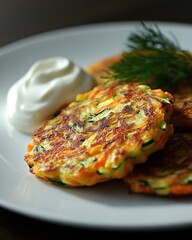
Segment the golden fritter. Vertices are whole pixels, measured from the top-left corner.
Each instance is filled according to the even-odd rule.
[[[180,95],[174,94],[175,103],[174,104],[174,112],[172,116],[172,121],[174,125],[175,131],[180,132],[188,131],[192,132],[192,94],[190,95]]]
[[[51,120],[46,122],[33,134],[32,139],[28,146],[28,152],[25,157],[25,160],[29,166],[31,173],[35,174],[36,176],[55,183],[59,183],[70,186],[90,186],[100,182],[123,178],[131,172],[134,164],[145,162],[148,156],[152,153],[163,148],[168,138],[173,132],[173,126],[169,123],[172,112],[172,95],[161,90],[152,90],[146,85],[131,84],[112,82],[105,85],[100,85],[88,92],[77,96],[76,100],[67,107],[62,110],[60,114]]]
[[[179,132],[188,131],[192,132],[192,81],[191,81],[187,80],[189,81],[184,81],[179,85],[177,87],[174,91],[173,96],[174,94],[174,112],[172,116],[172,122],[174,123],[174,127],[175,131]]]
[[[106,82],[108,72],[107,74],[106,69],[107,71],[108,67],[117,62],[121,59],[121,55],[120,54],[109,57],[96,62],[87,67],[86,71],[91,74],[94,75],[96,85],[103,84]]]
[[[146,163],[140,164],[136,166],[131,174],[125,178],[125,183],[129,185],[130,191],[138,193],[145,193],[161,195],[181,195],[192,194],[192,133],[176,133],[171,136],[166,145],[164,149],[155,153],[151,155]]]

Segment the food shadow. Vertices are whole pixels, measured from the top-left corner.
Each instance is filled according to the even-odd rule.
[[[57,186],[53,186],[68,194],[73,195],[78,198],[85,199],[88,201],[95,202],[98,204],[106,205],[123,208],[124,207],[150,207],[170,206],[177,204],[179,205],[186,204],[191,204],[192,200],[192,196],[179,196],[175,197],[169,196],[161,196],[142,194],[130,193],[128,187],[124,184],[122,180],[114,180],[104,183],[100,183],[90,187],[85,187],[69,188]]]

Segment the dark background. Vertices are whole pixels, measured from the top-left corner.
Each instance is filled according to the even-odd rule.
[[[22,38],[42,32],[49,31],[55,29],[63,28],[71,26],[91,23],[111,21],[138,20],[150,20],[192,23],[192,0],[0,0],[0,46],[6,45],[6,44]]]
[[[52,30],[85,24],[102,22],[142,20],[178,22],[187,23],[192,23],[192,0],[0,0],[0,47],[20,39],[36,34]],[[108,239],[136,239],[140,238],[145,239],[167,239],[171,235],[171,239],[183,238],[187,235],[191,235],[192,231],[190,227],[183,228],[152,231],[129,231],[119,232],[72,228],[73,227],[55,225],[50,223],[43,222],[20,215],[4,209],[0,207],[0,240],[46,239],[57,239],[61,234],[61,239],[73,239],[77,234],[79,239],[102,239],[105,237]]]

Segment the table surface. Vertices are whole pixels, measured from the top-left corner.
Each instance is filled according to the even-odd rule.
[[[191,4],[191,0],[175,1],[155,0],[122,0],[118,1],[104,0],[83,0],[79,1],[67,0],[35,0],[31,1],[21,0],[0,0],[0,47],[15,41],[35,34],[57,29],[65,28],[71,26],[80,25],[90,23],[115,21],[130,20],[147,20],[192,23]],[[159,229],[151,231],[115,231],[79,228],[75,227],[59,225],[52,223],[45,222],[27,217],[0,207],[0,239],[3,240],[41,239],[42,238],[51,239],[59,234],[75,236],[73,235],[78,233],[78,237],[83,238],[92,236],[97,237],[106,236],[112,238],[116,238],[120,239],[129,237],[133,238],[139,236],[150,238],[167,236],[168,232],[177,237],[192,233],[191,227],[187,227],[178,229]]]

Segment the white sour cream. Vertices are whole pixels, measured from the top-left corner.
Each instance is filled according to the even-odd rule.
[[[55,112],[65,105],[74,100],[76,95],[90,90],[93,86],[93,78],[81,68],[68,59],[60,57],[51,58],[40,60],[34,63],[26,74],[11,87],[7,96],[7,114],[9,122],[18,130],[27,133],[31,133],[45,121],[53,116]]]

